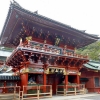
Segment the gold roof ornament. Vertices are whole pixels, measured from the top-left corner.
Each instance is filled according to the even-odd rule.
[[[60,42],[60,38],[56,38],[55,43],[56,46],[58,46]]]
[[[32,36],[28,36],[30,37],[26,37],[27,42],[28,41],[31,41],[32,40]]]

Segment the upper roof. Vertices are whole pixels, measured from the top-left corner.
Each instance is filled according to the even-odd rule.
[[[18,46],[20,38],[24,38],[24,40],[27,36],[31,36],[37,38],[40,36],[42,37],[42,41],[44,41],[44,39],[46,39],[50,37],[51,42],[54,43],[55,39],[55,38],[59,38],[61,44],[73,47],[80,48],[84,46],[88,45],[98,40],[100,38],[95,35],[91,35],[84,32],[76,29],[69,26],[53,20],[49,18],[42,16],[34,12],[31,12],[23,8],[17,3],[14,0],[14,2],[10,4],[10,6],[8,14],[2,31],[1,36],[1,44],[5,46],[12,47]],[[33,33],[34,31],[34,35]]]

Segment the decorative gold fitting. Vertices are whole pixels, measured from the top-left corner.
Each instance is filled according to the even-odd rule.
[[[54,69],[51,69],[52,74],[54,71]]]
[[[63,71],[64,76],[65,75],[67,75],[67,73],[65,69]]]
[[[32,36],[28,36],[30,37],[26,37],[27,42],[28,41],[31,41],[32,40]]]
[[[46,74],[49,74],[49,68],[43,72]]]
[[[81,72],[78,72],[79,77],[81,74]]]

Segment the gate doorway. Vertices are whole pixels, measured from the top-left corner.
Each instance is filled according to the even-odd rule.
[[[49,81],[48,79],[48,84],[51,85],[52,85],[52,94],[55,95],[56,93],[56,89],[57,85],[62,83],[63,82],[65,77],[63,76],[65,75],[56,73],[54,74],[49,74],[48,77]]]
[[[68,81],[69,85],[71,83],[77,83],[77,75],[68,75]]]

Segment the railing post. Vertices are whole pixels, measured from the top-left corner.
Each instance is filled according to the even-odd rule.
[[[75,96],[76,94],[76,85],[75,87]]]
[[[64,89],[64,96],[66,96],[66,89]]]
[[[14,98],[12,99],[16,100],[15,97],[15,90],[14,92],[14,97],[13,95]]]
[[[39,100],[39,93],[40,89],[39,91],[40,87],[39,85],[37,88],[37,99]]]
[[[57,92],[58,88],[57,90],[58,86],[57,84],[56,89],[56,94],[57,96]]]
[[[19,93],[19,100],[20,100],[20,94],[21,96],[20,91],[20,86],[18,91]]]
[[[50,86],[50,97],[52,97],[52,86]]]
[[[23,100],[23,91],[21,91],[22,93],[22,100]]]

